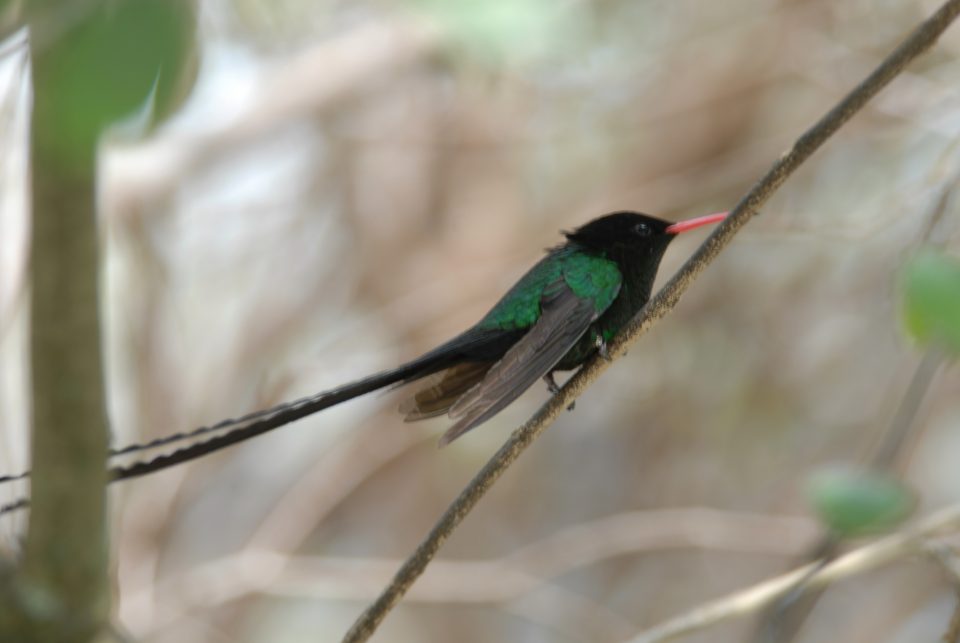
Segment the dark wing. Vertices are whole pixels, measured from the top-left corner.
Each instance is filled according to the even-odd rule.
[[[458,421],[441,437],[441,447],[490,418],[512,402],[539,379],[548,373],[575,344],[599,315],[592,298],[578,298],[562,280],[547,289],[541,301],[541,315],[529,331],[507,351],[501,359],[489,369],[482,381],[467,392],[450,408],[449,415]]]
[[[401,402],[399,409],[404,415],[404,421],[409,422],[435,417],[447,413],[457,400],[482,380],[494,362],[465,362],[425,378],[421,387],[412,395]]]

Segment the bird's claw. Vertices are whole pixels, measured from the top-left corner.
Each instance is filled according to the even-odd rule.
[[[543,378],[547,385],[548,390],[552,395],[556,395],[560,390],[560,386],[556,382],[554,378],[552,371],[543,377]],[[567,411],[573,411],[575,407],[575,400],[567,406]]]
[[[560,390],[560,386],[555,381],[552,371],[543,377],[543,380],[546,382],[549,393],[553,395],[557,394]]]
[[[608,346],[602,335],[597,334],[595,341],[595,345],[597,350],[599,354],[604,360],[609,361],[613,361],[608,351]]]

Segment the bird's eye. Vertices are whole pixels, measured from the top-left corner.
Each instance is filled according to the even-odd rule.
[[[651,233],[650,227],[644,223],[637,223],[634,227],[634,233],[640,236],[649,236]]]

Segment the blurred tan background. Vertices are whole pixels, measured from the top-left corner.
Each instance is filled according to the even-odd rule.
[[[104,143],[101,165],[110,397],[116,445],[187,429],[321,390],[413,357],[475,322],[563,230],[612,210],[632,209],[674,219],[730,208],[792,140],[855,84],[937,3],[899,1],[473,1],[201,0],[195,84],[181,110],[146,141],[116,133]],[[860,459],[888,422],[921,355],[900,331],[896,285],[899,266],[925,239],[960,252],[960,148],[960,33],[955,29],[806,164],[693,287],[677,309],[614,366],[501,478],[376,636],[390,642],[617,641],[704,601],[788,570],[818,533],[801,495],[806,475],[827,463]],[[138,640],[150,642],[337,641],[478,468],[548,394],[537,386],[497,418],[440,452],[435,446],[445,420],[405,426],[395,411],[397,394],[371,395],[191,465],[115,487],[112,493],[120,624]],[[913,560],[839,584],[825,594],[798,641],[936,642],[954,610],[954,591],[934,564]],[[960,377],[954,367],[935,378],[919,416],[906,477],[921,496],[920,512],[960,500]],[[0,412],[3,471],[25,468],[22,280],[2,279]],[[744,618],[681,640],[690,642],[745,641],[753,622]],[[7,266],[15,266],[22,233],[10,205],[0,221]],[[676,241],[663,264],[660,283],[690,254],[706,233]],[[26,77],[3,60],[4,104],[14,106]],[[11,541],[21,517],[1,526]],[[7,199],[18,184],[4,173]]]

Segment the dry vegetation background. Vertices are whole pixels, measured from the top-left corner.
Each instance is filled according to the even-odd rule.
[[[205,0],[200,2],[195,84],[182,110],[144,142],[113,135],[102,157],[101,192],[106,258],[110,402],[117,444],[189,428],[310,393],[409,359],[470,325],[566,229],[614,209],[636,209],[672,219],[728,208],[795,137],[872,67],[936,3],[901,0],[574,1],[410,2],[312,0]],[[814,157],[694,286],[676,311],[615,366],[517,462],[472,514],[376,638],[392,642],[610,641],[791,567],[817,533],[801,496],[807,474],[825,464],[861,458],[890,418],[920,357],[899,328],[897,270],[925,237],[960,251],[960,148],[960,34],[955,29]],[[396,394],[369,396],[193,464],[112,489],[119,621],[137,640],[151,642],[336,641],[485,459],[547,395],[537,387],[495,419],[443,451],[435,449],[444,421],[406,426],[395,412]],[[919,558],[839,584],[826,592],[799,641],[910,642],[939,640],[955,606],[955,592],[936,566]],[[16,278],[15,183],[5,171],[4,277],[1,281],[0,460],[5,471],[25,468],[24,312]],[[960,500],[960,376],[954,367],[934,379],[904,476],[920,495],[920,512]],[[744,641],[752,625],[743,619],[682,640]],[[668,275],[701,240],[700,234],[674,243],[660,272]],[[5,115],[24,79],[7,57],[3,74]],[[20,520],[4,519],[3,535],[15,535]]]

